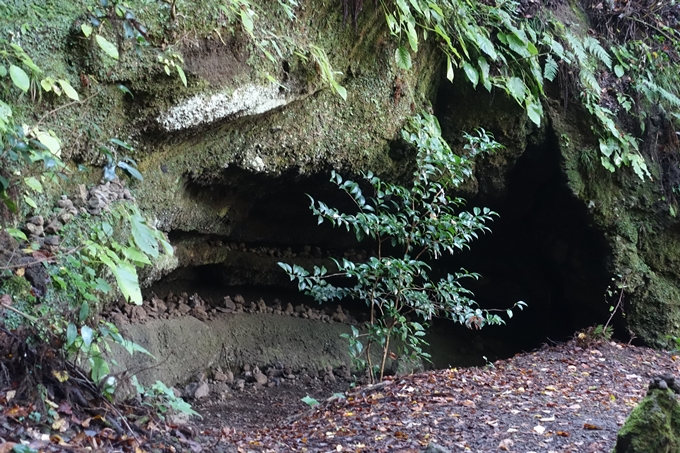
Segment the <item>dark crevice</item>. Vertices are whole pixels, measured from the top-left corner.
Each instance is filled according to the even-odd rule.
[[[529,305],[524,312],[519,313],[501,329],[490,329],[493,337],[509,338],[523,348],[535,347],[544,342],[564,341],[580,329],[605,322],[608,315],[608,305],[603,298],[611,277],[607,267],[611,252],[602,233],[591,226],[591,217],[586,206],[571,193],[561,167],[561,158],[555,133],[549,132],[545,141],[528,147],[508,175],[506,191],[497,198],[488,195],[482,200],[473,198],[469,204],[489,206],[500,215],[490,226],[493,231],[471,244],[471,248],[450,261],[452,267],[462,266],[483,276],[480,280],[469,285],[481,306],[491,308],[507,308],[520,299]]]

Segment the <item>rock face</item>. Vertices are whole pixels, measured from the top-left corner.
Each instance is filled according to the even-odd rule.
[[[663,162],[656,157],[656,137],[674,136],[654,125],[664,123],[650,116],[646,141],[640,144],[655,179],[642,182],[625,167],[611,174],[601,167],[592,125],[577,102],[568,102],[553,88],[544,103],[546,122],[536,129],[516,102],[500,90],[473,89],[461,73],[449,84],[441,71],[443,58],[435,39],[423,41],[409,71],[400,70],[393,58],[399,42],[391,37],[382,12],[366,1],[356,26],[345,26],[338,0],[309,0],[296,9],[297,21],[281,21],[280,2],[261,2],[256,29],[286,41],[282,53],[267,60],[242,29],[213,21],[222,15],[213,1],[201,1],[180,16],[193,38],[165,37],[182,56],[188,83],[166,75],[157,57],[166,49],[151,49],[143,55],[127,50],[115,65],[87,46],[78,32],[84,11],[78,2],[65,1],[56,14],[49,14],[21,37],[22,46],[46,73],[70,80],[83,99],[91,90],[89,80],[97,80],[97,96],[60,116],[45,115],[45,129],[77,130],[86,118],[103,131],[99,141],[128,136],[144,179],[127,187],[99,184],[100,170],[76,175],[57,189],[80,194],[85,209],[92,214],[103,212],[112,200],[124,199],[136,203],[160,230],[169,233],[178,258],[140,271],[144,284],[150,284],[172,270],[195,267],[210,271],[211,283],[239,285],[280,285],[285,276],[275,264],[283,257],[251,251],[264,244],[303,251],[285,260],[317,258],[323,249],[357,247],[353,237],[320,227],[309,213],[306,193],[340,208],[344,199],[327,185],[331,168],[349,176],[368,170],[396,181],[409,174],[413,152],[400,142],[400,130],[416,112],[433,110],[455,152],[462,151],[461,133],[484,127],[507,149],[475,162],[475,177],[463,188],[472,205],[490,206],[502,215],[492,226],[493,238],[473,245],[470,263],[448,262],[445,270],[457,271],[461,265],[486,277],[474,290],[480,302],[526,300],[533,333],[540,339],[572,334],[576,329],[606,321],[608,305],[601,301],[613,274],[626,276],[626,328],[650,345],[664,346],[668,335],[680,335],[680,230],[669,200],[674,199]],[[72,203],[61,199],[56,219],[32,219],[24,228],[37,238],[54,234],[77,213]],[[64,159],[102,167],[102,155],[86,140],[64,138]],[[324,50],[348,97],[345,101],[324,83],[309,44]],[[137,18],[161,43],[170,18],[149,7],[139,9]],[[5,20],[21,28],[27,15],[18,7]],[[203,309],[184,305],[177,309],[206,320]],[[47,251],[56,251],[59,246],[53,238],[44,240]],[[247,243],[236,250],[218,243]],[[225,308],[235,310],[239,301],[225,302]]]
[[[680,404],[675,395],[673,387],[677,390],[674,379],[661,378],[653,381],[646,396],[632,412],[619,432],[617,438],[617,442],[613,453],[676,453],[680,451]]]

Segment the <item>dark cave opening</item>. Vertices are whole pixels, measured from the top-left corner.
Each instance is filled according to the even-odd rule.
[[[470,244],[470,249],[437,262],[437,273],[455,272],[462,267],[483,277],[469,285],[482,308],[507,309],[520,299],[529,305],[524,311],[516,311],[505,326],[489,326],[476,332],[445,320],[434,320],[429,335],[434,367],[477,365],[537,347],[544,343],[565,341],[580,329],[605,322],[609,312],[603,295],[611,280],[606,268],[610,253],[603,234],[591,227],[588,208],[571,193],[562,170],[556,137],[548,132],[546,139],[529,146],[510,169],[503,192],[485,191],[468,200],[468,206],[487,206],[500,214],[490,226],[492,231]],[[275,298],[318,307],[317,303],[297,293],[294,285],[277,265],[278,260],[300,264],[309,269],[314,264],[328,265],[330,257],[363,258],[370,252],[367,244],[358,244],[352,235],[326,225],[319,225],[309,210],[308,193],[332,206],[349,207],[345,196],[328,182],[328,175],[304,177],[292,173],[279,176],[256,175],[231,167],[223,179],[227,183],[206,187],[191,183],[187,189],[198,203],[213,203],[217,199],[227,199],[230,205],[228,213],[222,220],[230,231],[229,235],[208,237],[192,233],[176,233],[170,236],[174,243],[186,242],[189,249],[198,242],[207,242],[210,251],[226,246],[226,259],[211,264],[181,268],[150,288],[159,294],[172,287],[202,288],[214,294],[240,292],[249,297],[263,297],[268,303]],[[343,307],[351,309],[360,321],[365,303],[342,301]]]
[[[506,190],[501,193],[487,193],[468,200],[468,206],[488,206],[500,215],[489,225],[492,231],[470,244],[471,248],[445,261],[447,270],[462,268],[481,274],[481,279],[465,286],[475,292],[475,300],[484,308],[507,308],[520,299],[529,305],[522,311],[515,310],[513,318],[503,327],[492,326],[475,333],[447,322],[436,322],[434,328],[439,336],[453,335],[492,345],[507,342],[513,345],[508,349],[529,350],[546,343],[567,341],[578,330],[607,322],[609,305],[605,300],[605,293],[612,279],[607,267],[611,253],[603,234],[592,227],[588,208],[570,192],[562,167],[556,136],[549,131],[545,140],[528,146],[507,175]]]

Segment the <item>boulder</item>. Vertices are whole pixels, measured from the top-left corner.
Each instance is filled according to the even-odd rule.
[[[617,435],[617,441],[613,453],[675,453],[680,452],[680,405],[674,393],[678,388],[673,377],[664,376],[653,380],[646,396],[632,412]]]

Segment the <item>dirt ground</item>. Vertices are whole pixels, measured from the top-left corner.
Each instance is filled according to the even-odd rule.
[[[612,451],[617,432],[632,409],[646,393],[650,378],[663,374],[680,375],[680,357],[672,353],[605,341],[588,343],[573,340],[554,346],[548,346],[482,367],[446,369],[392,378],[376,385],[351,388],[348,382],[340,379],[330,382],[301,376],[282,380],[277,386],[258,388],[254,383],[220,398],[210,397],[194,402],[194,408],[202,415],[183,422],[173,418],[162,420],[141,416],[132,407],[123,405],[116,409],[104,405],[77,411],[68,398],[51,402],[53,420],[37,419],[32,414],[34,403],[12,400],[11,388],[0,390],[0,439],[7,443],[0,446],[0,451],[10,451],[16,443],[23,443],[35,451],[226,452],[425,452],[565,452],[603,453]],[[321,403],[311,408],[300,399],[307,395]],[[116,418],[115,414],[128,414],[126,419]]]

